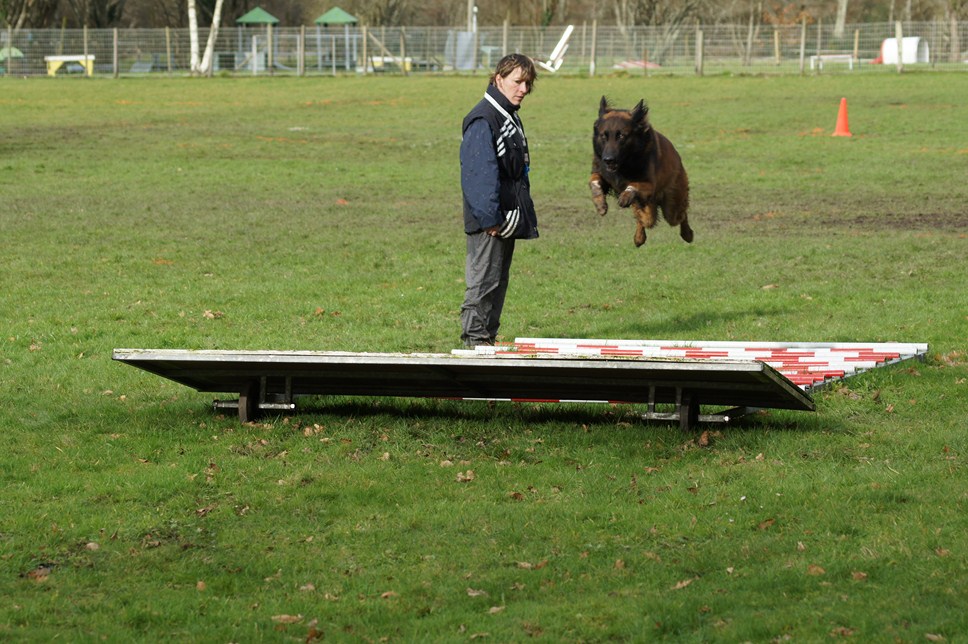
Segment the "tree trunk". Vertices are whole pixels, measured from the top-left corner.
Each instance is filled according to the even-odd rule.
[[[195,0],[188,0],[189,38],[190,36],[190,70],[193,75],[198,73],[200,64],[199,51],[198,30]]]
[[[957,63],[961,61],[961,51],[958,18],[956,12],[952,10],[950,14],[950,39],[951,41],[949,62]]]
[[[842,38],[844,34],[847,10],[848,4],[848,0],[838,0],[838,5],[835,25],[833,35],[836,38]]]
[[[214,47],[217,37],[220,24],[220,19],[223,2],[223,0],[216,0],[213,15],[212,23],[204,54],[199,69],[199,74],[208,74],[212,71],[213,53]]]

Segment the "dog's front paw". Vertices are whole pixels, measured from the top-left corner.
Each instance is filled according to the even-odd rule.
[[[594,178],[589,183],[593,201],[595,205],[597,213],[601,216],[603,216],[608,212],[608,207],[605,196],[605,192],[601,184],[601,180]]]
[[[596,197],[593,199],[598,215],[603,216],[607,215],[608,207],[607,202],[604,196]]]
[[[636,197],[637,193],[633,187],[629,185],[626,189],[622,191],[618,197],[618,203],[620,207],[626,208],[630,206],[633,202],[634,198]]]

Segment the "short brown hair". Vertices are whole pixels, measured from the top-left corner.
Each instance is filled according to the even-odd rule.
[[[520,68],[528,87],[528,94],[532,91],[534,85],[537,79],[537,72],[532,59],[522,54],[514,53],[505,56],[498,61],[494,71],[490,77],[490,84],[494,84],[497,76],[506,77],[512,74],[515,70]]]

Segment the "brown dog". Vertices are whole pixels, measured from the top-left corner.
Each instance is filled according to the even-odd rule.
[[[693,231],[688,224],[689,187],[687,174],[677,151],[670,141],[652,127],[648,120],[648,109],[642,100],[631,111],[612,108],[604,95],[601,100],[598,120],[595,122],[593,140],[594,156],[589,186],[598,214],[604,216],[609,208],[605,197],[611,192],[617,195],[619,207],[627,208],[631,206],[637,223],[634,239],[637,248],[646,242],[646,229],[654,227],[658,208],[669,225],[680,225],[680,236],[687,242],[693,242]]]

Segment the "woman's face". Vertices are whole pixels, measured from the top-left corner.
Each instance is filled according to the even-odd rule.
[[[495,86],[513,105],[520,106],[526,95],[530,92],[531,86],[530,82],[525,79],[525,75],[523,71],[520,67],[516,67],[506,76],[497,75],[495,78]]]

